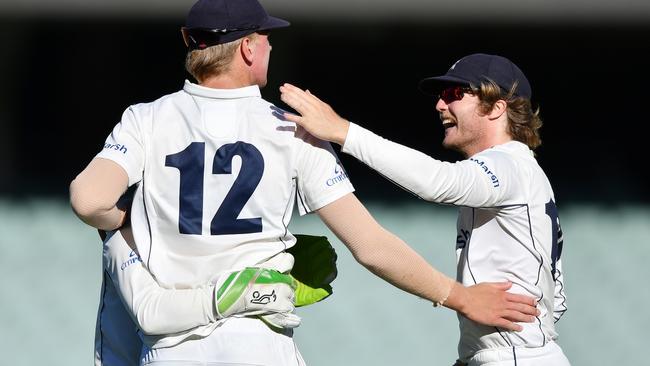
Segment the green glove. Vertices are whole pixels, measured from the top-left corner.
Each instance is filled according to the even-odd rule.
[[[269,269],[253,267],[249,267],[239,271],[235,271],[221,276],[215,286],[215,307],[218,318],[224,318],[233,315],[239,315],[246,316],[285,313],[284,317],[273,324],[280,328],[290,328],[297,327],[301,319],[293,313],[294,307],[293,303],[294,297],[295,281],[291,276]]]
[[[337,277],[337,271],[336,264],[337,256],[335,251],[326,237],[322,236],[300,235],[296,235],[297,243],[286,251],[294,256],[295,262],[290,274],[295,280],[294,284],[295,288],[295,296],[294,305],[297,307],[309,305],[320,301],[330,296],[334,292],[330,284]]]

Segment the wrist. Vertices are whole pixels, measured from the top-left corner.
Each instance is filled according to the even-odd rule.
[[[469,294],[467,288],[461,284],[456,281],[453,285],[447,298],[443,305],[448,308],[454,310],[459,313],[464,314],[466,309],[466,305],[468,302]]]
[[[341,126],[340,130],[338,134],[335,138],[333,142],[341,146],[345,144],[349,130],[350,126],[350,122],[344,119],[341,119]]]

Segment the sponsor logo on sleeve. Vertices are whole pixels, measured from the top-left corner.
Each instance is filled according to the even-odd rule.
[[[327,186],[332,186],[340,182],[348,179],[348,176],[341,165],[338,161],[337,163],[334,170],[334,176],[326,181]]]
[[[469,230],[459,229],[458,234],[456,240],[456,249],[460,249],[465,248],[470,239],[471,235],[471,233]]]
[[[105,149],[109,149],[118,151],[124,153],[122,154],[126,154],[127,150],[126,146],[121,144],[115,144],[105,143],[103,148]]]
[[[142,262],[140,256],[136,254],[136,252],[132,250],[130,254],[129,255],[129,259],[122,263],[120,268],[123,271],[127,268],[133,264],[137,263]]]
[[[497,177],[488,167],[483,161],[474,158],[470,158],[470,160],[478,164],[490,178],[492,182],[493,186],[495,188],[500,186],[499,181]]]

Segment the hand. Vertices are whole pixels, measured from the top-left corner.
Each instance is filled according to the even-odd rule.
[[[316,236],[296,234],[297,241],[295,245],[286,251],[295,258],[295,262],[290,272],[295,281],[295,297],[294,306],[299,307],[314,304],[330,296],[333,292],[331,285],[332,281],[336,278],[338,272],[336,267],[337,255],[327,238],[323,236]]]
[[[279,328],[294,328],[300,324],[300,318],[294,314],[294,292],[296,285],[292,277],[271,269],[250,267],[243,270],[223,275],[218,279],[215,288],[215,310],[219,319],[234,315],[250,316],[259,315],[272,326]],[[273,315],[268,317],[265,315]]]
[[[466,317],[479,323],[514,331],[521,331],[524,327],[514,322],[535,322],[535,317],[541,313],[536,307],[536,301],[533,297],[505,292],[512,287],[512,282],[502,282],[498,283],[483,283],[465,288],[459,284],[455,285],[444,305],[456,310]]]
[[[346,138],[349,126],[349,122],[342,118],[327,104],[308,91],[303,90],[290,84],[286,83],[280,87],[281,94],[281,100],[298,112],[300,116],[285,112],[284,117],[288,120],[301,126],[311,134],[320,139],[343,145]]]

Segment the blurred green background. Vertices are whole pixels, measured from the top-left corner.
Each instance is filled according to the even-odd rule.
[[[90,365],[92,361],[95,317],[99,301],[101,277],[101,247],[96,232],[78,221],[64,200],[36,200],[18,204],[2,200],[0,204],[0,222],[4,223],[0,251],[0,287],[3,291],[0,306],[0,345],[4,364],[17,366],[42,364],[45,356],[49,365]],[[650,302],[650,292],[644,281],[650,277],[647,261],[650,256],[650,209],[638,207],[610,208],[580,205],[560,208],[565,236],[565,248],[563,254],[569,310],[558,324],[560,335],[559,342],[574,365],[608,365],[639,364],[639,353],[646,347],[650,322],[645,306]],[[334,283],[335,294],[324,302],[298,310],[304,322],[296,331],[295,338],[304,357],[310,366],[333,365],[451,365],[455,359],[458,331],[455,313],[446,309],[435,309],[428,302],[404,293],[379,279],[358,265],[347,250],[314,215],[296,216],[289,230],[295,233],[323,234],[331,238],[339,257],[339,274]],[[416,200],[410,203],[394,204],[369,203],[368,208],[380,223],[407,241],[436,267],[450,275],[454,274],[455,208],[439,207]]]
[[[334,106],[340,114],[384,136],[446,161],[456,161],[459,156],[440,147],[443,134],[432,99],[416,90],[419,79],[444,73],[459,57],[475,52],[496,53],[510,58],[524,70],[533,87],[533,102],[541,108],[543,145],[537,150],[538,160],[553,183],[565,237],[564,261],[569,310],[559,324],[560,344],[574,365],[644,364],[640,355],[648,342],[650,290],[645,282],[650,276],[650,197],[647,180],[647,90],[650,74],[646,72],[650,50],[650,2],[645,0],[593,1],[444,0],[260,0],[271,14],[292,21],[290,28],[273,32],[269,82],[262,96],[281,107],[277,87],[287,81],[306,87]],[[101,148],[104,140],[129,104],[149,101],[180,89],[187,75],[183,69],[184,50],[179,30],[193,0],[56,0],[0,0],[0,86],[0,352],[3,365],[85,365],[92,364],[95,318],[100,292],[100,244],[95,231],[79,222],[67,204],[67,185]],[[332,299],[299,311],[304,320],[295,337],[309,365],[451,365],[455,358],[458,333],[456,315],[395,289],[357,265],[339,241],[332,240],[339,254],[340,270]],[[453,276],[456,210],[419,201],[344,154],[341,158],[362,200],[381,224],[407,241],[434,266]],[[315,216],[293,217],[292,232],[331,235]]]

